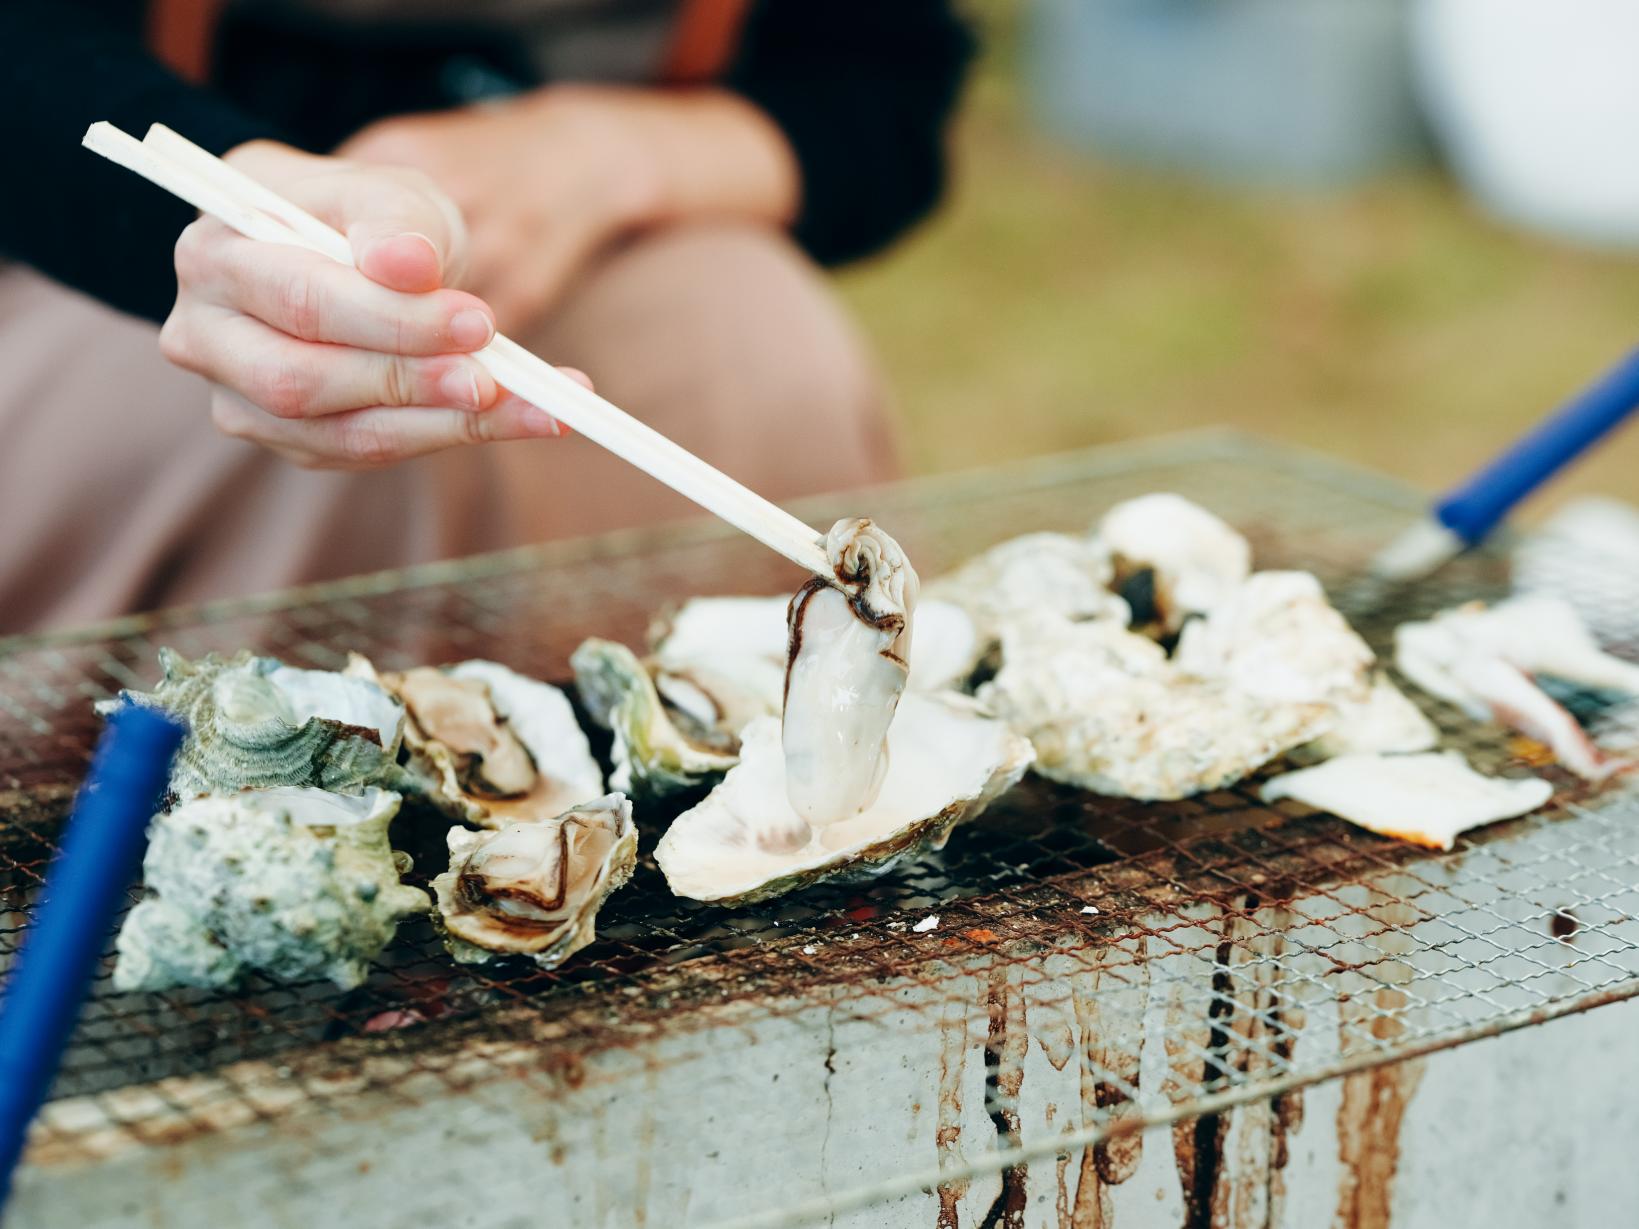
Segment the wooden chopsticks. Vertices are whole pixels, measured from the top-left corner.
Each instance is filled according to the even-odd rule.
[[[804,523],[568,377],[505,336],[497,335],[489,346],[473,354],[503,386],[808,571],[827,575],[831,570],[820,535]],[[351,246],[338,231],[166,127],[155,123],[141,142],[105,121],[90,126],[83,140],[84,146],[155,183],[250,238],[306,248],[351,266]]]

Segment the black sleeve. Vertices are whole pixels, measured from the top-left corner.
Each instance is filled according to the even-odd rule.
[[[761,0],[749,18],[744,40],[726,84],[763,108],[784,131],[795,152],[803,178],[803,200],[794,235],[822,263],[841,263],[879,250],[931,210],[943,191],[945,176],[945,131],[974,47],[972,37],[947,0]]]
[[[68,0],[0,0],[0,42],[7,64],[0,76],[0,109],[12,118],[5,128],[13,141],[11,171],[0,197],[0,253],[125,311],[160,321],[176,296],[172,252],[177,235],[195,215],[192,209],[155,186],[81,148],[80,139],[92,121],[107,120],[139,138],[152,122],[163,122],[215,153],[273,132],[210,93],[176,78],[147,52],[136,32],[124,30],[103,11]]]

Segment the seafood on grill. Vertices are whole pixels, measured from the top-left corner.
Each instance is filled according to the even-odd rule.
[[[595,917],[607,896],[628,881],[635,865],[637,836],[628,799],[617,793],[583,803],[550,819],[513,823],[482,833],[458,827],[448,831],[449,869],[433,879],[438,921],[451,954],[464,963],[484,962],[500,955],[525,955],[544,968],[553,968],[595,939]]]
[[[1460,753],[1452,751],[1398,755],[1349,754],[1269,780],[1260,793],[1266,803],[1289,798],[1333,814],[1376,833],[1436,849],[1450,850],[1458,834],[1488,823],[1523,815],[1542,807],[1552,795],[1552,785],[1538,778],[1507,779],[1489,778],[1473,770]]]
[[[888,733],[887,769],[871,804],[828,825],[811,825],[790,803],[780,719],[768,716],[751,722],[743,732],[739,762],[701,803],[679,816],[657,845],[655,856],[674,894],[726,904],[757,901],[825,880],[866,878],[882,873],[901,859],[942,847],[955,826],[973,818],[1020,778],[1034,757],[1029,742],[990,716],[972,698],[949,692],[905,693]]]
[[[417,667],[400,672],[378,672],[368,660],[356,654],[350,660],[348,674],[377,683],[405,706],[404,744],[412,773],[421,783],[421,795],[452,817],[489,827],[551,817],[604,793],[604,779],[567,697],[557,688],[490,661],[471,660],[444,667]]]
[[[1016,730],[1027,736],[1036,749],[1035,771],[1048,778],[1101,793],[1150,800],[1175,799],[1233,784],[1270,760],[1327,732],[1337,717],[1326,700],[1273,698],[1243,689],[1225,677],[1206,677],[1181,670],[1155,641],[1108,622],[1074,622],[1057,614],[1043,613],[1011,625],[1003,638],[1003,665],[996,676],[978,689],[978,698]]]
[[[967,613],[975,630],[974,661],[999,641],[1006,625],[1040,611],[1054,612],[1072,620],[1110,619],[1126,626],[1131,615],[1127,604],[1111,590],[1115,572],[1108,548],[1094,538],[1055,532],[1037,532],[1002,541],[926,585],[926,598],[953,604]]]
[[[1337,705],[1337,719],[1331,730],[1309,745],[1308,750],[1320,758],[1363,753],[1402,754],[1432,750],[1439,743],[1439,732],[1425,714],[1385,674],[1379,673],[1374,679],[1369,693],[1364,700],[1342,702]]]
[[[689,790],[723,775],[737,762],[738,736],[724,720],[712,696],[695,684],[692,692],[674,693],[676,701],[665,700],[650,669],[624,644],[591,638],[577,648],[571,658],[579,694],[592,720],[612,732],[610,786],[645,803]]]
[[[1175,668],[1196,677],[1221,680],[1241,692],[1274,703],[1322,703],[1334,706],[1365,703],[1371,694],[1375,654],[1330,604],[1317,578],[1299,571],[1264,571],[1219,594],[1217,603],[1206,616],[1190,620],[1184,627],[1172,658]]]
[[[293,668],[276,659],[243,652],[225,658],[213,654],[192,662],[169,648],[159,649],[162,678],[152,692],[124,691],[117,700],[97,705],[104,715],[115,705],[128,702],[160,708],[183,721],[190,730],[173,764],[169,789],[178,798],[273,787],[307,787],[353,793],[372,787],[403,789],[407,783],[397,761],[404,724],[404,707],[373,682],[332,672]]]
[[[1445,611],[1428,621],[1403,624],[1396,631],[1396,663],[1403,674],[1423,690],[1459,708],[1475,720],[1495,719],[1546,745],[1563,766],[1585,779],[1600,781],[1629,766],[1629,762],[1600,749],[1571,713],[1537,684],[1536,676],[1547,676],[1589,688],[1639,695],[1639,666],[1603,652],[1571,605],[1559,597],[1540,594],[1512,598],[1491,606],[1476,602]]]
[[[798,819],[780,839],[798,849],[812,839],[813,832],[856,816],[874,803],[889,768],[888,732],[908,681],[914,612],[920,586],[917,575],[897,542],[866,518],[839,520],[826,535],[825,548],[833,575],[812,577],[793,597],[788,614],[789,633],[781,731],[790,814]]]
[[[277,788],[195,798],[153,818],[144,866],[147,895],[128,915],[118,936],[114,985],[119,990],[158,990],[177,986],[233,988],[252,971],[286,983],[326,977],[344,990],[364,981],[370,961],[388,944],[400,919],[429,910],[427,893],[399,882],[408,860],[390,848],[387,830],[401,803],[399,794],[371,788],[352,796],[311,788]]]
[[[1209,613],[1232,595],[1251,572],[1251,549],[1245,538],[1212,513],[1173,493],[1154,493],[1125,501],[1110,509],[1099,522],[1094,533],[1112,562],[1112,586],[1132,607],[1134,626],[1151,626],[1162,636],[1176,634],[1191,615]]]
[[[640,658],[626,646],[596,638],[583,642],[571,659],[581,700],[595,723],[613,732],[611,787],[632,795],[640,802],[667,797],[715,780],[736,763],[740,729],[755,717],[781,714],[788,646],[790,597],[718,596],[693,598],[654,626],[648,657]],[[950,688],[972,672],[978,636],[968,615],[953,603],[933,601],[917,604],[917,635],[911,649],[907,687],[927,691]]]

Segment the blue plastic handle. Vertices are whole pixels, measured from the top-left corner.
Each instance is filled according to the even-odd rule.
[[[167,784],[170,762],[186,730],[161,712],[125,704],[110,719],[64,832],[59,853],[49,869],[31,929],[0,1000],[0,1207],[4,1203],[30,1124],[54,1078],[125,891],[135,877],[146,847],[146,828]]]
[[[1506,517],[1514,506],[1639,408],[1639,348],[1627,357],[1521,440],[1446,496],[1435,507],[1435,517],[1468,545],[1477,544]]]

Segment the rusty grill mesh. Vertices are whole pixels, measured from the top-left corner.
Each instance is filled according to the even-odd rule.
[[[559,1165],[600,1148],[568,1107],[637,1079],[659,1102],[669,1082],[688,1088],[716,1126],[677,1134],[619,1197],[639,1209],[670,1175],[691,1174],[675,1224],[795,1224],[929,1191],[956,1210],[975,1175],[1002,1172],[998,1201],[1018,1198],[1026,1159],[1096,1154],[1103,1180],[1118,1180],[1127,1132],[1257,1100],[1278,1120],[1283,1098],[1302,1085],[1630,996],[1639,990],[1639,804],[1631,792],[1592,793],[1507,734],[1432,707],[1448,741],[1485,772],[1542,771],[1560,788],[1549,810],[1474,834],[1445,856],[1411,849],[1290,804],[1262,805],[1258,781],[1174,805],[1105,800],[1031,779],[934,855],[861,888],[822,887],[757,906],[725,911],[673,898],[649,861],[604,910],[597,942],[560,969],[455,966],[424,923],[405,925],[362,988],[256,983],[237,993],[113,994],[108,960],[30,1148],[33,1165],[155,1153],[213,1133],[404,1113],[433,1116],[510,1091],[563,1104],[550,1155]],[[620,536],[338,584],[269,600],[162,614],[78,634],[0,640],[0,970],[27,935],[31,904],[96,730],[91,701],[152,680],[159,645],[194,654],[249,646],[304,666],[337,667],[356,648],[387,668],[484,655],[547,679],[566,678],[568,653],[589,633],[638,642],[655,610],[690,593],[776,591],[790,576],[766,551],[709,526]],[[1312,457],[1215,434],[916,484],[800,509],[814,524],[861,506],[895,529],[927,576],[987,543],[1033,529],[1082,527],[1113,501],[1160,488],[1194,496],[1248,532],[1261,565],[1313,569],[1380,651],[1397,621],[1507,588],[1503,556],[1475,556],[1376,610],[1351,578],[1417,507],[1401,489]],[[900,1080],[916,1165],[826,1123],[818,1179],[783,1174],[778,1196],[719,1150],[735,1116],[756,1121],[764,1144],[808,1157],[819,1129],[804,1108],[876,1062],[888,1119]],[[1618,743],[1639,731],[1634,712],[1572,694],[1578,713]],[[441,829],[403,831],[394,838],[417,856],[416,883],[438,870]],[[1612,626],[1596,570],[1567,594]],[[506,1224],[506,1185],[490,1184],[491,1222],[463,1203],[466,1224]],[[670,817],[639,814],[647,851]],[[346,1178],[309,1143],[313,1174]],[[781,1067],[753,1094],[746,1083],[777,1055]],[[452,1144],[450,1175],[472,1159]],[[270,1177],[265,1200],[287,1196]]]

